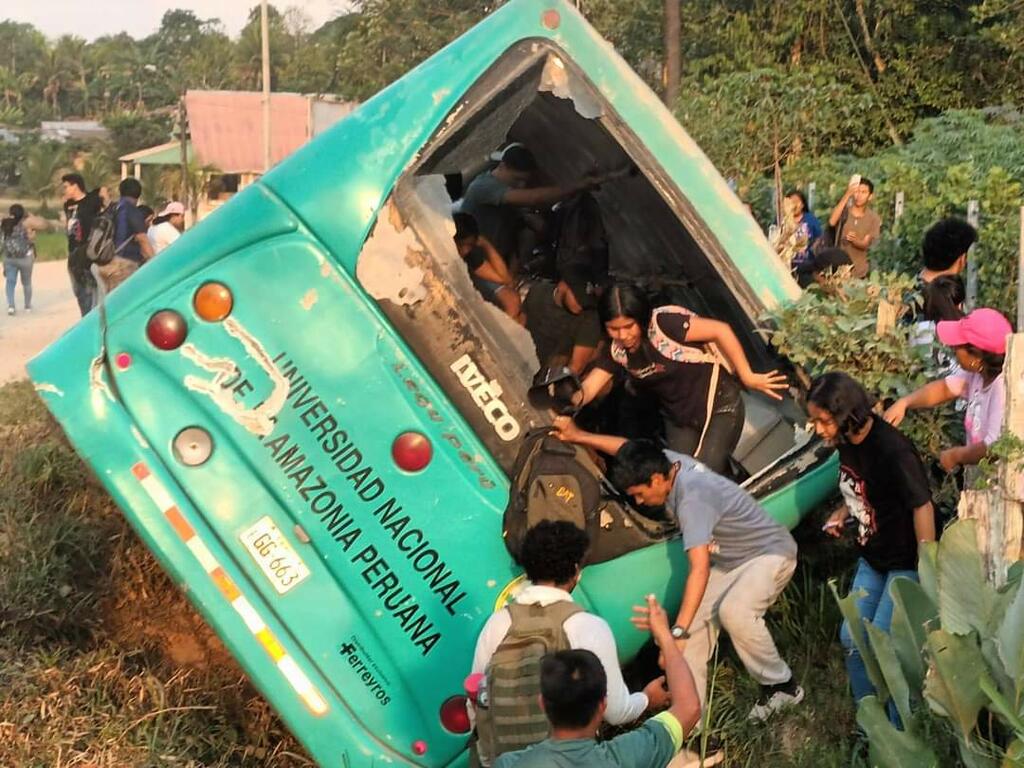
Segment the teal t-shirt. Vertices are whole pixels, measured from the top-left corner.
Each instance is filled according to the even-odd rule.
[[[523,750],[502,755],[494,761],[493,768],[607,768],[663,768],[681,748],[683,739],[682,726],[670,712],[663,712],[648,720],[639,728],[604,742],[588,739],[558,740],[547,739]]]

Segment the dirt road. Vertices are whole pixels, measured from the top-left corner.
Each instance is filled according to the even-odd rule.
[[[65,261],[36,262],[33,273],[33,305],[31,314],[24,311],[20,283],[17,289],[16,298],[17,313],[13,316],[7,316],[6,301],[0,302],[0,379],[0,384],[27,377],[24,364],[80,319],[77,304],[71,291]]]

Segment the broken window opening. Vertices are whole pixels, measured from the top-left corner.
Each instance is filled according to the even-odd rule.
[[[587,78],[549,41],[531,40],[515,45],[472,87],[396,186],[390,202],[359,259],[359,278],[507,472],[515,458],[516,442],[496,428],[496,419],[508,417],[517,423],[517,434],[548,422],[548,415],[532,410],[525,396],[539,364],[528,333],[477,293],[453,242],[452,201],[491,160],[492,152],[514,141],[529,147],[550,184],[567,183],[595,171],[607,171],[633,163],[640,172],[603,186],[595,192],[608,233],[611,276],[643,285],[659,304],[680,304],[702,315],[730,323],[755,369],[766,370],[781,364],[753,327],[762,304],[675,184]],[[807,442],[804,412],[789,398],[779,404],[759,394],[745,393],[746,421],[734,457],[740,480],[761,474]],[[385,227],[401,234],[399,240],[380,249]],[[457,364],[467,356],[480,376],[475,379]],[[386,288],[363,279],[367,271],[376,273]],[[483,382],[486,392],[474,391],[471,382]]]

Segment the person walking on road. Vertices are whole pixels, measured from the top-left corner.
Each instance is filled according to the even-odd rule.
[[[70,173],[62,176],[62,181],[68,244],[68,258],[67,267],[73,293],[77,301],[80,313],[84,317],[94,305],[96,297],[96,282],[90,271],[90,263],[85,253],[85,245],[96,218],[105,207],[99,188],[87,193],[85,180],[79,173]]]
[[[3,245],[3,263],[6,286],[7,314],[15,315],[15,297],[17,282],[20,275],[22,285],[24,308],[26,312],[31,312],[32,288],[32,272],[34,257],[33,233],[25,225],[25,208],[19,204],[13,204],[9,210],[9,216],[0,221],[0,233]]]

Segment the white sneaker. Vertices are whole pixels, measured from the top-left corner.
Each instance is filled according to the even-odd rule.
[[[710,747],[702,760],[699,753],[690,751],[684,748],[669,762],[666,768],[709,768],[720,764],[724,761],[725,757],[724,751],[717,749],[712,750]]]
[[[802,687],[791,682],[777,686],[763,686],[761,696],[751,710],[748,716],[748,720],[759,722],[764,722],[774,714],[782,710],[799,704],[804,698],[805,693]]]
[[[9,307],[7,311],[7,315],[11,316],[15,315],[15,311],[14,307]]]

